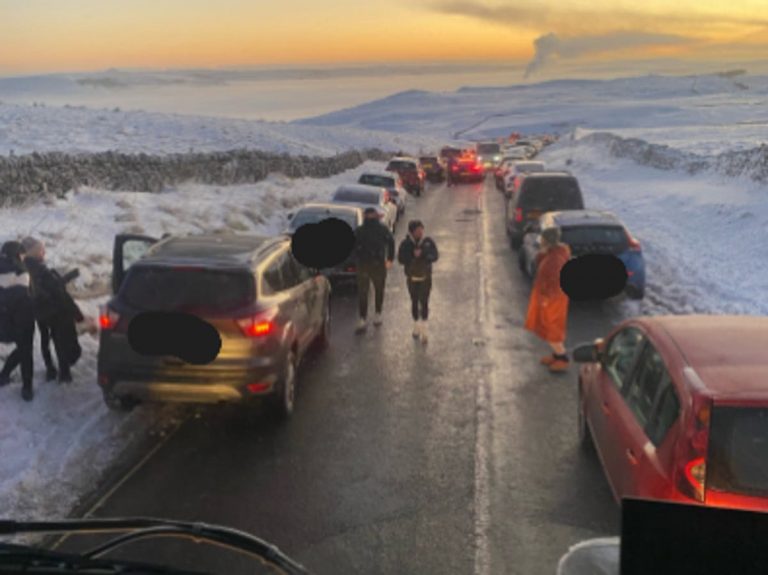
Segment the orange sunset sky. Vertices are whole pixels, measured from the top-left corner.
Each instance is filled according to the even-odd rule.
[[[63,71],[86,71],[115,67],[163,68],[399,61],[470,60],[532,60],[536,39],[553,33],[558,40],[548,48],[555,58],[581,58],[590,59],[675,57],[705,60],[764,60],[768,54],[768,0],[647,0],[639,1],[527,0],[504,1],[494,0],[269,0],[0,0],[0,75]]]

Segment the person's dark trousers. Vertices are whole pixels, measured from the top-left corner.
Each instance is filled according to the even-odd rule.
[[[20,365],[22,378],[23,388],[32,390],[33,376],[33,356],[34,330],[26,330],[25,332],[18,335],[15,341],[16,347],[8,357],[0,373],[4,377],[8,378],[15,368]]]
[[[422,281],[413,281],[409,278],[406,282],[411,299],[412,309],[412,316],[414,321],[420,320],[428,320],[429,314],[429,300],[431,289],[431,279],[426,279]]]
[[[387,271],[384,262],[366,262],[358,265],[357,272],[357,281],[359,305],[359,314],[361,319],[366,319],[368,312],[368,295],[371,282],[373,284],[375,295],[375,300],[374,305],[376,313],[381,313],[383,307],[384,293]]]
[[[70,367],[77,362],[81,354],[76,328],[72,319],[63,316],[53,318],[49,323],[51,330],[51,335],[56,353],[59,367],[59,379],[65,381],[71,381],[71,372]]]
[[[51,329],[49,325],[39,320],[37,320],[37,326],[40,334],[41,342],[41,350],[49,379],[51,377],[55,378],[57,370],[52,358],[51,351]]]

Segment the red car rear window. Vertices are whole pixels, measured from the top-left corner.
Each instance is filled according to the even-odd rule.
[[[758,496],[768,496],[768,408],[720,407],[715,407],[712,412],[710,428],[706,486],[711,490]]]

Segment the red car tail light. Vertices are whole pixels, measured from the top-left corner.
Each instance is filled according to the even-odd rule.
[[[114,329],[119,321],[120,315],[105,304],[99,308],[99,325],[102,331],[108,331]]]
[[[685,442],[682,463],[682,467],[679,471],[678,486],[684,494],[700,502],[705,502],[706,478],[706,461],[709,436],[709,425],[711,413],[711,400],[696,395],[693,402],[693,420],[690,424],[685,435]]]
[[[519,223],[523,221],[523,212],[522,208],[517,207],[515,211],[515,221]]]
[[[243,318],[237,320],[237,323],[245,337],[257,338],[266,336],[272,334],[276,328],[275,315],[276,317],[276,310],[269,310],[260,312],[254,315]]]
[[[246,386],[249,392],[253,394],[257,394],[262,393],[271,389],[273,383],[267,382],[254,382],[256,383],[251,383]]]

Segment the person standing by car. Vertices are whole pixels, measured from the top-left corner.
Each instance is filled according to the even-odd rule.
[[[33,388],[33,348],[35,321],[33,304],[29,290],[30,279],[22,261],[23,248],[19,242],[6,242],[0,250],[0,341],[7,343],[14,343],[16,347],[8,357],[0,373],[0,387],[10,383],[10,376],[14,369],[20,365],[22,378],[22,398],[26,401],[31,401],[34,395]]]
[[[374,325],[380,326],[382,322],[381,314],[383,306],[385,284],[388,269],[393,265],[395,247],[394,239],[389,229],[381,223],[379,214],[375,208],[366,208],[364,214],[364,222],[355,230],[355,252],[359,306],[359,319],[356,330],[359,334],[366,330],[367,324],[369,290],[372,282],[375,293],[375,310]]]
[[[541,232],[541,249],[536,258],[536,274],[530,298],[525,327],[549,344],[554,353],[541,359],[541,363],[549,367],[550,371],[559,372],[567,370],[569,361],[564,344],[566,337],[566,327],[569,299],[560,286],[560,272],[572,255],[569,246],[560,242],[561,232],[559,227],[550,227]]]
[[[58,383],[68,383],[72,381],[71,368],[79,359],[82,351],[78,339],[78,335],[75,323],[84,322],[84,317],[79,308],[67,291],[64,279],[45,265],[45,245],[39,240],[29,237],[22,241],[25,257],[24,261],[30,275],[30,286],[37,321],[50,329],[50,334],[58,360]]]
[[[446,168],[446,177],[447,187],[452,187],[455,183],[455,169],[458,165],[458,161],[457,157],[452,153],[448,158]]]
[[[414,322],[413,337],[426,344],[428,339],[427,328],[427,323],[429,315],[429,299],[432,282],[432,264],[437,261],[439,256],[437,246],[431,238],[424,236],[424,224],[419,220],[411,220],[408,226],[409,233],[401,243],[398,250],[398,262],[403,264],[407,280],[407,285],[411,300],[412,315]]]

